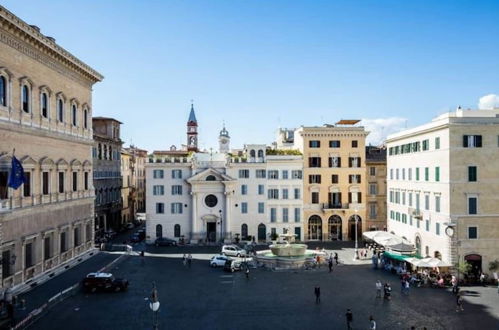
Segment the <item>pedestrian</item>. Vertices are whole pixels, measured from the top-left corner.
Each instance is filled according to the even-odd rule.
[[[12,303],[8,303],[7,306],[7,312],[8,318],[10,321],[11,326],[14,326],[15,322],[14,321],[14,305]]]
[[[333,262],[332,259],[329,259],[328,264],[330,274],[332,271],[333,266]]]
[[[463,300],[461,294],[458,293],[457,295],[456,302],[456,312],[463,311],[464,311],[463,304]]]
[[[316,297],[316,303],[320,303],[320,288],[317,284],[314,289],[314,293]]]
[[[318,268],[320,268],[320,256],[318,255],[316,255],[316,263]]]
[[[486,278],[484,273],[482,272],[480,276],[480,281],[481,285],[485,287],[486,286],[485,279]]]
[[[347,311],[345,315],[346,317],[347,325],[347,329],[352,329],[353,315],[352,311],[349,309],[347,309]]]
[[[250,272],[249,267],[247,267],[245,273],[247,279],[249,279],[249,274]]]
[[[192,256],[189,252],[188,259],[188,267],[191,268],[192,258]]]
[[[376,322],[373,317],[372,314],[369,318],[370,324],[369,329],[372,330],[376,330]]]
[[[182,262],[185,267],[187,264],[187,256],[185,253],[183,256]]]
[[[335,251],[334,256],[334,258],[337,266],[339,264],[338,259],[338,255]]]
[[[390,287],[389,283],[385,283],[384,288],[384,299],[391,300],[391,285]]]
[[[405,294],[408,295],[409,295],[410,285],[409,281],[406,279],[404,284],[405,288]]]
[[[380,280],[379,279],[376,283],[376,298],[381,298],[381,293],[383,286]]]

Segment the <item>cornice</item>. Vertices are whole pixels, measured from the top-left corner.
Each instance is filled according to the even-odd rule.
[[[61,73],[62,73],[87,86],[102,80],[104,77],[99,73],[86,64],[81,61],[63,48],[28,24],[10,12],[2,6],[0,6],[0,27],[3,29],[0,32],[0,40],[4,43]]]

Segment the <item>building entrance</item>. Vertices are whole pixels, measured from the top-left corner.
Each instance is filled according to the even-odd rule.
[[[206,238],[208,242],[216,242],[216,222],[207,222],[207,236]]]

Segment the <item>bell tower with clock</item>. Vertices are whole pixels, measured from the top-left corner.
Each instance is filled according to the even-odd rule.
[[[198,126],[194,110],[193,103],[191,103],[191,108],[187,124],[187,150],[197,152],[198,150],[198,136],[197,138],[198,133],[197,130]]]
[[[230,150],[230,138],[229,133],[226,129],[224,123],[223,128],[220,132],[219,137],[219,152],[222,153],[228,153]]]

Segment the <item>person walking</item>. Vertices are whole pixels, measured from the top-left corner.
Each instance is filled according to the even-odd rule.
[[[347,311],[345,315],[346,317],[347,325],[347,329],[352,329],[353,315],[352,311],[349,309],[347,309]]]
[[[376,298],[381,298],[381,294],[383,286],[380,280],[379,279],[376,283]]]
[[[339,264],[338,259],[338,255],[335,251],[334,256],[334,257],[336,265],[338,265]]]
[[[408,279],[405,279],[405,291],[406,295],[409,295],[410,289],[410,284]]]
[[[333,262],[331,258],[330,258],[328,262],[329,271],[331,274],[333,266]]]
[[[249,279],[249,275],[250,271],[248,266],[247,265],[245,273],[246,277],[246,279]]]
[[[463,301],[462,296],[459,292],[457,295],[456,302],[456,312],[463,311],[464,311],[463,305]]]
[[[376,321],[374,319],[372,315],[369,318],[370,323],[369,328],[371,330],[376,330]]]
[[[316,297],[316,303],[320,303],[320,288],[317,284],[314,289],[314,293]]]
[[[183,265],[186,266],[187,264],[187,256],[188,255],[184,254],[182,260]]]
[[[384,299],[391,300],[391,285],[390,287],[389,283],[385,283],[384,288]]]
[[[479,279],[480,279],[480,281],[481,285],[485,287],[486,286],[485,279],[486,277],[484,273],[482,272]]]
[[[189,252],[188,258],[187,262],[188,260],[188,267],[191,268],[192,258],[192,256]]]

